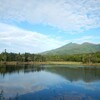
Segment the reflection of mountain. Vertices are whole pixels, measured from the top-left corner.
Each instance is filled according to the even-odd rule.
[[[17,66],[11,65],[13,66],[9,65],[11,66],[7,65],[6,67],[6,65],[2,65],[1,67],[0,65],[0,74],[4,76],[9,73],[9,74],[22,72],[26,73],[31,72],[40,71],[44,69],[42,65],[23,65]]]
[[[0,69],[0,100],[40,100],[82,100],[91,100],[89,99],[91,98],[87,99],[87,96],[95,97],[100,98],[99,94],[100,92],[99,85],[94,83],[91,85],[92,84],[88,84],[86,87],[86,84],[81,84],[79,81],[78,85],[76,81],[76,85],[73,83],[70,82],[75,81],[82,80],[86,82],[90,82],[100,80],[100,68],[91,67],[82,67],[76,68],[74,65],[73,67],[68,65],[42,65],[24,65],[22,66],[1,66]],[[72,81],[67,83],[65,80],[65,79],[70,81]],[[5,76],[3,79],[2,75],[6,75]],[[85,93],[86,95],[86,99],[85,98]],[[98,100],[100,99],[96,99],[94,100]],[[5,98],[5,99],[2,98],[6,97]],[[43,70],[45,71],[40,71]],[[12,75],[7,75],[10,74]],[[93,100],[95,99],[90,99]]]
[[[51,68],[49,67],[45,69],[47,70],[47,71],[55,73],[60,75],[61,76],[62,76],[68,80],[71,81],[75,81],[82,80],[86,82],[89,82],[96,81],[100,80],[100,68],[95,68],[97,67],[92,68],[94,67],[91,68],[87,67],[89,68],[84,67],[86,68],[81,67],[79,68],[70,68],[66,67],[68,68],[64,67],[55,67]]]
[[[54,67],[57,65],[52,66],[54,65],[50,65],[53,67],[48,67],[48,65],[42,66],[44,65],[30,65],[14,66],[10,66],[6,65],[8,66],[0,66],[0,74],[4,76],[7,74],[17,73],[24,72],[24,73],[33,72],[44,70],[54,73],[59,74],[59,75],[64,77],[65,78],[70,81],[75,81],[82,80],[86,82],[89,82],[96,81],[100,80],[100,68],[94,67],[89,68],[91,67],[79,67],[77,68],[76,66],[76,69],[74,65],[74,67],[70,67],[64,66],[66,67],[62,66],[62,68],[59,64],[60,67]]]

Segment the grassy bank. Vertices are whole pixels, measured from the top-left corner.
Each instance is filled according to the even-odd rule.
[[[100,63],[96,63],[84,64],[81,62],[64,62],[66,61],[60,62],[55,62],[51,61],[43,62],[19,62],[14,61],[10,62],[0,62],[1,65],[5,64],[6,65],[18,65],[31,64],[31,65],[34,64],[45,64],[58,65],[69,65],[67,64],[72,65],[83,65],[88,66],[86,65],[95,66],[100,66]]]
[[[1,66],[2,64],[9,65],[20,65],[29,64],[33,65],[31,64],[47,64],[47,62],[19,62],[14,61],[10,62],[0,62]]]
[[[53,65],[58,64],[58,65],[61,64],[83,64],[80,62],[55,62],[51,61],[43,62],[19,62],[14,61],[10,62],[0,62],[0,64],[12,65],[23,64],[55,64]]]
[[[54,64],[63,65],[61,64],[65,65],[68,64],[72,64],[79,65],[83,63],[79,62],[64,62],[66,61],[62,62],[54,62],[50,61],[52,62],[46,62],[49,64]]]

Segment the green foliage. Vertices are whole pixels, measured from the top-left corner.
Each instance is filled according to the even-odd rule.
[[[0,61],[19,61],[24,62],[35,61],[39,61],[40,62],[45,61],[45,60],[44,56],[37,54],[23,53],[25,54],[15,53],[11,53],[5,52],[7,53],[3,52],[0,54]]]
[[[65,55],[45,55],[46,60],[49,61],[73,61],[77,62],[90,63],[100,63],[100,52],[97,52],[95,53],[81,54]]]
[[[8,61],[9,62],[10,61],[25,62],[36,61],[37,62],[52,61],[72,61],[76,62],[91,63],[100,63],[100,52],[92,53],[87,53],[89,54],[86,53],[80,54],[66,55],[68,54],[64,55],[46,55],[34,54],[26,53],[22,54],[18,53],[11,53],[5,52],[7,53],[3,52],[0,54],[0,61],[5,61],[3,62]]]

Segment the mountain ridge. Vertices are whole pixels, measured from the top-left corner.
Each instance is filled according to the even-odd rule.
[[[61,47],[51,50],[44,52],[40,53],[43,55],[69,55],[76,54],[89,53],[94,53],[100,51],[100,44],[96,44],[87,42],[85,42],[81,44],[73,43],[71,42]]]

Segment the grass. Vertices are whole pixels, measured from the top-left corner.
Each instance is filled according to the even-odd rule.
[[[64,64],[62,65],[66,64],[64,65],[69,64],[78,64],[78,65],[83,63],[81,62],[70,62],[66,61],[60,62],[62,61],[58,62],[55,62],[51,61],[46,63],[51,64],[58,64],[58,65],[62,64],[60,65]]]
[[[1,66],[2,64],[9,65],[18,65],[31,64],[29,65],[36,64],[45,64],[58,65],[84,65],[87,66],[85,65],[96,66],[100,66],[100,63],[96,63],[84,64],[82,62],[78,62],[64,61],[58,61],[54,62],[54,61],[40,62],[20,62],[13,61],[9,62],[5,62],[7,63],[4,62],[0,62]]]
[[[0,64],[11,65],[20,65],[29,64],[33,65],[31,64],[46,64],[46,62],[22,62],[12,61],[10,62],[0,62]]]

